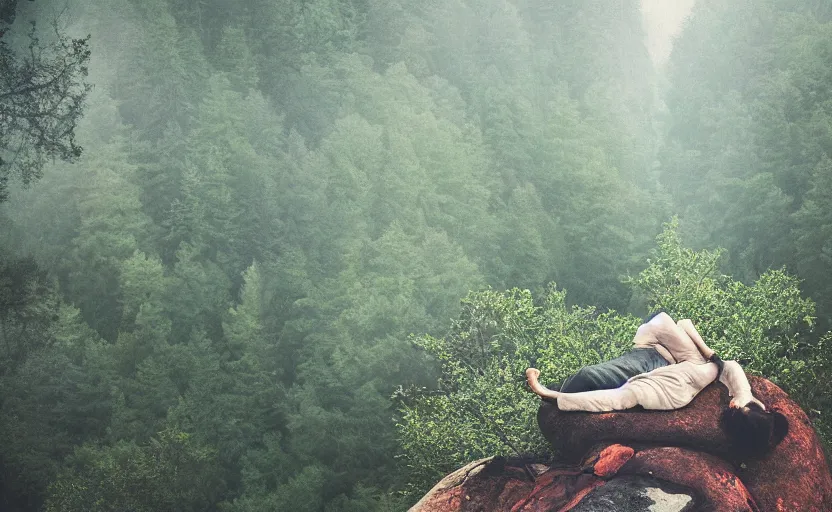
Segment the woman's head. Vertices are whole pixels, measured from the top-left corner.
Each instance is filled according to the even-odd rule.
[[[788,433],[788,421],[784,415],[778,412],[770,412],[765,410],[756,403],[750,403],[744,407],[734,408],[729,408],[723,413],[722,424],[732,444],[742,457],[759,457],[764,455],[778,444]]]

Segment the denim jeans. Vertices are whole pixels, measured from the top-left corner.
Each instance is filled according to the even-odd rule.
[[[560,388],[561,392],[570,393],[617,388],[624,384],[629,378],[669,364],[654,348],[637,348],[619,357],[609,361],[585,367],[564,381]]]

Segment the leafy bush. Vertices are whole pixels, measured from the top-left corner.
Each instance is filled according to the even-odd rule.
[[[505,293],[490,291],[470,294],[463,302],[463,311],[449,334],[443,338],[424,336],[414,341],[437,358],[443,367],[437,391],[411,389],[401,393],[400,418],[397,425],[403,450],[401,457],[410,474],[411,492],[418,493],[427,488],[441,476],[471,460],[490,455],[546,454],[550,450],[536,425],[537,397],[526,390],[524,383],[524,370],[533,364],[540,368],[544,377],[554,382],[560,381],[581,367],[615,357],[627,350],[632,333],[639,323],[636,318],[612,313],[599,313],[593,308],[566,308],[566,293],[551,286],[542,306],[536,306],[529,291],[515,289]]]
[[[541,370],[543,379],[556,384],[584,366],[616,357],[628,350],[640,320],[632,315],[598,311],[591,307],[566,306],[566,293],[552,285],[541,305],[536,305],[529,291],[515,289],[507,292],[485,291],[471,294],[464,301],[461,315],[444,338],[425,336],[413,340],[440,361],[442,371],[436,390],[412,389],[399,392],[398,430],[402,451],[400,458],[410,475],[408,493],[421,494],[446,473],[472,460],[490,455],[545,454],[551,451],[535,424],[539,400],[525,388],[523,371],[532,364]],[[675,318],[692,318],[706,341],[726,359],[740,360],[750,374],[763,375],[786,389],[803,407],[818,411],[828,410],[830,358],[824,350],[832,335],[812,342],[813,302],[800,296],[797,279],[780,270],[769,270],[750,286],[719,273],[721,251],[695,251],[682,247],[674,219],[657,238],[658,246],[646,268],[636,277],[625,280],[650,309],[662,308]],[[816,425],[824,440],[831,440],[829,423],[823,417]]]
[[[121,441],[112,446],[82,445],[67,460],[66,468],[49,487],[49,495],[45,508],[46,512],[69,511],[101,512],[128,510],[139,512],[169,510],[189,511],[206,510],[218,500],[224,486],[215,468],[216,453],[212,449],[194,444],[188,434],[169,427],[150,440],[147,445],[139,446],[133,442]]]

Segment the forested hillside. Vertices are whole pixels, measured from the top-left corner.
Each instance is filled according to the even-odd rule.
[[[832,204],[829,197],[832,174],[832,88],[832,7],[824,1],[744,0],[733,2],[700,0],[675,47],[668,74],[666,139],[660,155],[662,178],[694,243],[723,246],[730,252],[732,274],[750,280],[768,268],[786,266],[804,280],[804,290],[818,302],[821,324],[829,328],[832,287],[830,252],[832,248]]]
[[[832,160],[832,22],[826,3],[791,0],[698,1],[666,68],[655,70],[648,55],[638,1],[576,0],[202,0],[97,0],[93,2],[19,1],[16,19],[0,43],[24,56],[31,19],[45,35],[54,19],[66,35],[89,38],[89,94],[74,139],[83,150],[74,163],[50,160],[28,187],[12,175],[0,217],[0,508],[16,511],[203,510],[404,511],[412,502],[399,492],[413,485],[393,419],[401,414],[392,396],[399,386],[435,387],[440,365],[411,340],[411,334],[446,335],[469,290],[518,288],[544,298],[554,281],[573,303],[638,313],[646,300],[622,280],[644,269],[662,223],[678,213],[682,236],[695,247],[726,247],[726,270],[747,283],[784,264],[817,303],[820,323],[828,326],[832,259]]]

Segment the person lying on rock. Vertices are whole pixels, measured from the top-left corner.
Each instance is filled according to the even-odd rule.
[[[594,365],[584,367],[563,382],[560,388],[561,392],[569,393],[618,388],[630,378],[669,364],[687,361],[702,363],[715,352],[707,347],[690,320],[682,320],[677,324],[664,312],[659,311],[648,317],[636,332],[633,342],[633,350],[613,360]]]
[[[742,368],[736,361],[722,361],[704,341],[690,320],[686,319],[676,322],[664,312],[659,312],[639,327],[633,341],[635,349],[617,359],[582,369],[564,382],[559,392],[543,386],[539,381],[540,371],[535,368],[527,368],[526,376],[531,389],[542,398],[555,399],[559,410],[597,412],[619,411],[638,406],[652,410],[671,410],[685,407],[703,389],[717,379],[726,386],[732,399],[722,421],[729,435],[746,444],[751,441],[762,447],[778,443],[787,432],[788,424],[783,414],[768,412],[763,404],[752,395],[750,385]]]

